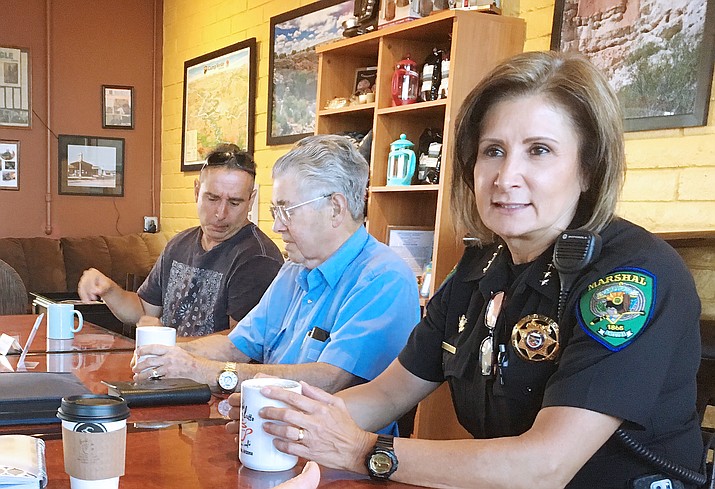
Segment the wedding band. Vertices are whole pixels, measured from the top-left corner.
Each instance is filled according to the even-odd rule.
[[[151,374],[150,378],[158,378],[159,376],[157,369],[153,368],[152,367]]]
[[[298,436],[297,441],[299,442],[303,440],[304,438],[305,433],[303,428],[299,428],[298,431]]]

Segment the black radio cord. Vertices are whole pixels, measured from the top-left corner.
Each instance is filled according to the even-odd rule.
[[[687,468],[665,459],[656,454],[640,443],[635,440],[622,429],[620,427],[616,432],[618,439],[631,451],[645,462],[669,475],[689,484],[693,484],[700,488],[708,481],[705,475]]]

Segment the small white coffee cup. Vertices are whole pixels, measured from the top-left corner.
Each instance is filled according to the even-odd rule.
[[[169,346],[174,346],[176,343],[176,329],[170,327],[154,326],[141,326],[136,328],[135,337],[135,346],[138,347],[151,344],[157,344]],[[145,355],[140,358],[136,358],[138,363],[155,355]]]
[[[255,378],[246,380],[241,383],[241,426],[239,444],[239,459],[243,465],[250,469],[270,472],[288,470],[294,467],[297,463],[299,457],[279,451],[273,444],[274,436],[265,432],[262,426],[265,420],[258,413],[264,407],[288,407],[282,402],[264,397],[259,390],[266,386],[277,386],[294,392],[301,393],[301,386],[297,381],[275,378]]]
[[[56,339],[70,339],[74,338],[74,333],[79,332],[83,326],[83,317],[80,311],[74,309],[73,304],[57,303],[48,305],[47,330],[47,338]],[[75,314],[78,318],[78,324],[76,328],[74,318]]]

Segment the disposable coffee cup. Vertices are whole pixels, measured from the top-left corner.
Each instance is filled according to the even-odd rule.
[[[137,348],[141,346],[152,344],[157,344],[169,346],[174,346],[176,343],[176,329],[171,327],[151,326],[142,326],[136,328],[135,337],[135,344]],[[156,355],[145,355],[137,359],[137,363],[142,361]]]
[[[261,394],[260,390],[266,386],[277,386],[294,392],[301,393],[301,386],[297,381],[275,378],[254,378],[241,382],[241,425],[239,445],[239,459],[244,466],[250,469],[269,472],[288,470],[294,467],[297,463],[299,457],[279,451],[273,444],[274,436],[264,432],[262,425],[266,420],[258,414],[263,407],[287,407],[283,402],[267,398]]]
[[[115,396],[87,394],[67,397],[62,399],[57,415],[62,421],[62,434],[65,471],[70,477],[71,489],[117,489],[119,485],[119,478],[124,475],[126,442],[126,420],[129,416],[129,409],[124,399]]]

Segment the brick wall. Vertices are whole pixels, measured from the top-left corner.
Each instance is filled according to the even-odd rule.
[[[713,98],[711,94],[709,117],[707,126],[701,127],[626,133],[626,151],[628,170],[619,213],[623,216],[653,231],[715,230],[715,144],[715,122],[713,116]],[[517,14],[527,21],[527,39],[524,50],[540,50],[549,48],[554,6],[553,0],[523,0],[519,2],[504,0],[512,8],[519,6]],[[508,14],[515,14],[509,9]]]
[[[181,145],[184,61],[191,59],[252,37],[257,39],[258,76],[257,83],[255,141],[255,157],[258,168],[257,182],[260,186],[259,199],[259,226],[269,234],[272,223],[268,209],[271,197],[270,170],[274,161],[288,150],[288,146],[266,147],[267,102],[270,17],[313,2],[293,0],[166,0],[164,4],[164,25],[163,110],[161,219],[162,229],[170,230],[175,232],[198,224],[195,206],[193,184],[198,172],[181,173]]]
[[[314,2],[293,0],[164,0],[164,34],[162,176],[161,209],[162,229],[177,231],[197,224],[193,196],[194,173],[182,174],[180,167],[183,66],[184,61],[251,37],[256,37],[258,42],[258,81],[257,85],[255,153],[259,171],[258,182],[261,186],[259,211],[260,227],[270,233],[271,222],[267,207],[270,201],[270,169],[275,159],[287,151],[288,146],[266,146],[269,34],[271,17]],[[627,133],[626,149],[629,168],[619,213],[653,231],[715,230],[715,137],[715,125],[712,109],[705,127]],[[526,50],[549,49],[554,6],[553,0],[503,0],[504,14],[521,16],[527,23]]]

